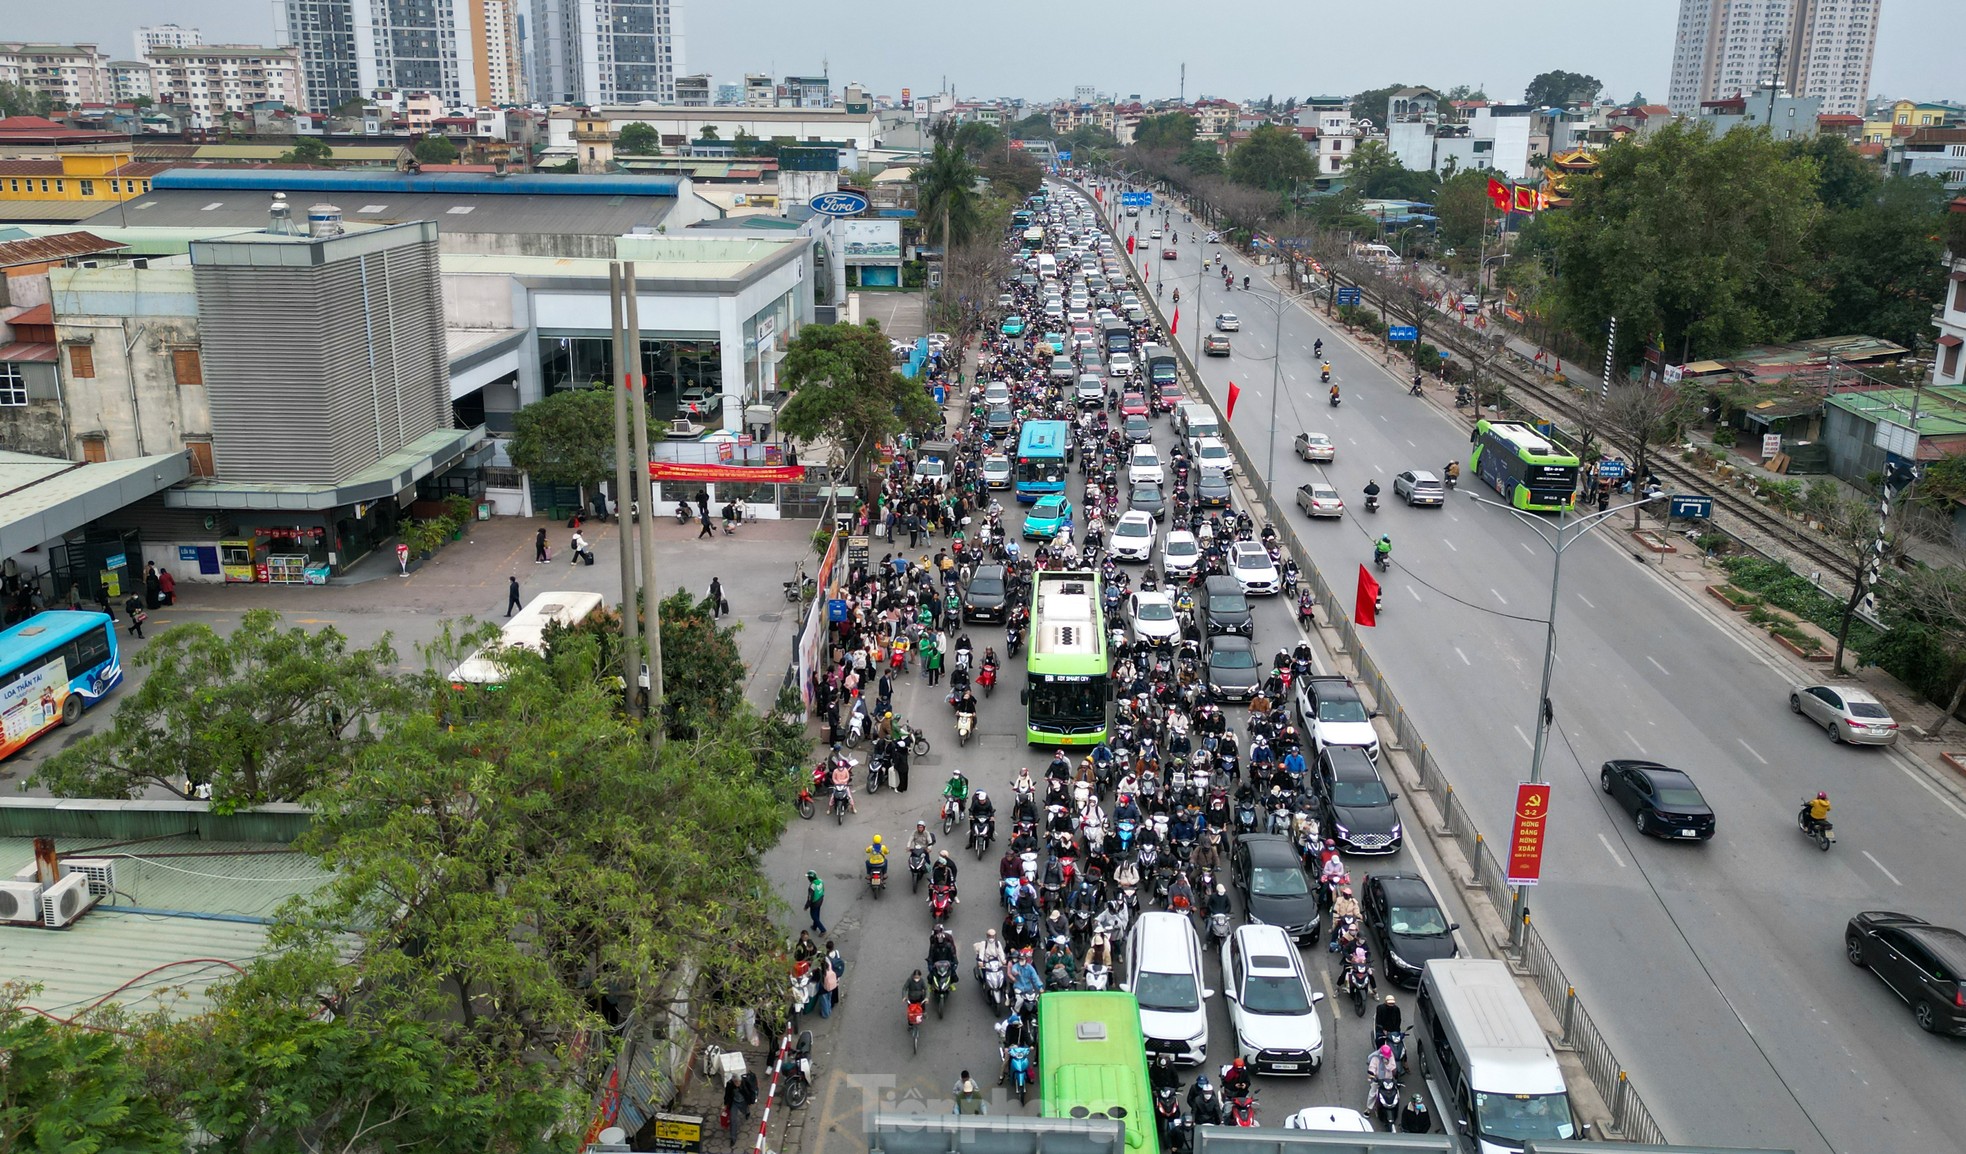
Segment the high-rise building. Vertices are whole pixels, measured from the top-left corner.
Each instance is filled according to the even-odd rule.
[[[633,103],[647,101],[668,105],[676,101],[675,79],[682,66],[682,36],[672,0],[531,0],[533,17],[528,29],[537,87],[533,99],[589,105]]]
[[[108,100],[112,96],[108,70],[109,58],[94,44],[55,44],[12,41],[0,43],[0,82],[16,85],[35,93],[45,93],[59,106],[74,106]]]
[[[188,28],[172,23],[162,25],[137,27],[133,35],[136,57],[140,59],[148,57],[152,49],[189,47],[203,44],[201,31],[196,28]]]
[[[330,111],[380,91],[430,94],[447,106],[518,103],[527,96],[518,7],[524,0],[284,0],[276,9],[276,32],[281,43],[296,46],[303,64],[304,84],[316,111]]]
[[[526,71],[520,33],[519,0],[471,0],[470,24],[475,74],[476,103],[499,105],[523,103],[527,98]]]
[[[1676,114],[1695,115],[1702,102],[1748,94],[1772,84],[1799,97],[1818,97],[1824,114],[1862,114],[1873,58],[1880,0],[1681,0],[1667,106]]]
[[[332,112],[366,95],[358,73],[355,0],[287,0],[275,7],[276,41],[298,49],[303,71],[303,88],[309,98],[311,111]]]
[[[301,64],[297,49],[242,45],[215,45],[151,50],[151,94],[158,105],[183,107],[192,128],[218,127],[228,113],[248,113],[252,104],[268,101],[299,109],[307,108]]]
[[[677,105],[683,107],[710,107],[712,103],[711,90],[711,79],[706,73],[676,78]]]

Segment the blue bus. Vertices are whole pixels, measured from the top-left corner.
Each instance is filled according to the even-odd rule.
[[[1030,503],[1045,495],[1064,493],[1069,470],[1067,455],[1072,440],[1069,422],[1050,420],[1028,420],[1023,425],[1013,463],[1013,477],[1016,499],[1022,503]]]
[[[123,676],[113,619],[100,612],[48,611],[0,632],[0,761],[5,759],[56,725],[71,725],[121,683]]]

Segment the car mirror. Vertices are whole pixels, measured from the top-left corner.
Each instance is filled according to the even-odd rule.
[[[1458,931],[1460,927],[1459,923],[1450,923],[1446,930],[1450,933]]]
[[[1132,983],[1129,981],[1121,981],[1118,985],[1120,992],[1132,993]]]
[[[1029,699],[1029,688],[1020,690],[1020,703],[1023,704],[1028,705]]]
[[[1215,996],[1216,992],[1213,989],[1207,988],[1202,989],[1202,995],[1203,999],[1211,998]]]
[[[1376,710],[1372,710],[1368,712],[1368,719],[1374,719],[1379,718],[1381,715],[1380,711]]]
[[[1313,1005],[1325,1000],[1326,995],[1322,992],[1313,992],[1310,999]]]
[[[1592,1133],[1592,1128],[1590,1123],[1581,1123],[1579,1129],[1579,1141],[1589,1141]]]
[[[1395,801],[1399,798],[1400,794],[1395,791],[1389,791],[1388,796],[1390,800]]]
[[[1465,1118],[1458,1118],[1456,1124],[1457,1128],[1463,1135],[1471,1135],[1472,1133],[1469,1120]]]

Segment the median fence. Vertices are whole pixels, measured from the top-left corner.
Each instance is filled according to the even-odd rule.
[[[1420,788],[1434,799],[1442,821],[1433,833],[1452,837],[1468,864],[1469,874],[1458,880],[1468,889],[1483,895],[1506,924],[1511,913],[1512,897],[1501,861],[1464,803],[1385,676],[1365,648],[1348,609],[1357,588],[1354,569],[1337,575],[1342,584],[1336,589],[1300,544],[1295,531],[1283,532],[1291,523],[1289,493],[1282,503],[1225,417],[1220,422],[1221,436],[1260,501],[1263,515],[1280,530],[1279,538],[1310,585],[1323,618],[1357,668],[1357,679],[1395,735],[1395,747],[1407,754],[1418,773]],[[1558,1045],[1576,1053],[1610,1111],[1610,1125],[1624,1140],[1664,1144],[1665,1137],[1534,925],[1525,920],[1517,944],[1507,946],[1508,960],[1533,979],[1563,1028]],[[1186,349],[1176,345],[1174,351],[1185,373],[1186,395],[1214,406]]]

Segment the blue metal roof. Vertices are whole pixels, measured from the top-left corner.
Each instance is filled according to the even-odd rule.
[[[352,172],[248,169],[175,169],[157,174],[151,181],[154,189],[353,193],[436,193],[486,195],[626,196],[677,197],[682,182],[674,177],[623,175],[498,175],[477,173],[412,174],[371,171]]]

